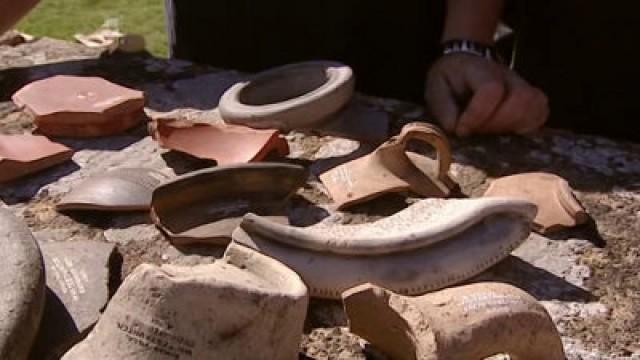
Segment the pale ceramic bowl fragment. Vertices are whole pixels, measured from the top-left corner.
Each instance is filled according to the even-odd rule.
[[[530,235],[530,223],[536,212],[535,205],[524,201],[507,199],[452,200],[428,199],[423,200],[392,216],[373,223],[357,225],[341,225],[321,223],[307,228],[298,228],[275,223],[256,215],[248,214],[234,232],[231,247],[249,247],[280,260],[299,273],[309,288],[312,296],[324,298],[338,299],[344,290],[365,283],[375,283],[402,294],[415,295],[453,285],[473,277],[504,259]]]
[[[141,265],[126,278],[94,329],[85,340],[74,347],[64,356],[63,360],[88,359],[116,360],[233,359],[275,359],[292,360],[297,359],[308,302],[307,288],[293,271],[275,260],[248,249],[229,249],[223,259],[212,264],[192,267]]]

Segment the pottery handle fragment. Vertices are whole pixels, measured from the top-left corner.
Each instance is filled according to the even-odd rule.
[[[400,144],[405,151],[410,141],[415,140],[429,144],[435,148],[438,164],[438,172],[437,176],[439,180],[444,180],[448,179],[448,174],[452,160],[450,145],[445,134],[439,129],[432,125],[424,123],[412,123],[405,126],[399,136],[400,140]],[[403,156],[408,156],[403,151]],[[406,159],[410,161],[408,157]]]

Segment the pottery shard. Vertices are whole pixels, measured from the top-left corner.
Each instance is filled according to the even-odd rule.
[[[108,300],[109,294],[110,262],[115,250],[115,245],[92,241],[74,241],[72,242],[51,242],[41,243],[41,248],[43,253],[48,291],[44,314],[36,345],[31,357],[43,358],[58,358],[74,343],[81,339],[97,321]]]
[[[438,129],[431,125],[423,123],[412,123],[405,126],[400,134],[385,143],[372,153],[368,155],[339,166],[320,175],[320,179],[327,188],[336,205],[340,209],[370,200],[386,193],[412,192],[424,197],[447,197],[456,185],[449,175],[449,170],[451,163],[451,153],[449,144],[445,135]],[[436,149],[437,157],[436,161],[408,150],[409,143],[415,140],[432,146]]]
[[[248,249],[229,249],[223,259],[212,264],[190,267],[141,265],[124,281],[94,329],[84,341],[77,345],[64,356],[63,360],[88,359],[118,360],[129,359],[144,360],[209,359],[297,359],[308,302],[307,290],[297,274],[279,262]]]
[[[39,248],[29,229],[7,209],[0,208],[0,256],[2,260],[0,264],[0,325],[0,359],[26,359],[28,355],[39,328],[45,301],[45,280],[43,262]]]
[[[284,131],[313,128],[325,123],[348,103],[354,95],[355,79],[351,68],[343,64],[325,61],[313,61],[287,65],[253,75],[249,81],[236,84],[227,90],[220,99],[219,110],[224,120],[229,123],[244,125],[259,129],[278,129]]]
[[[33,115],[39,132],[52,136],[83,137],[91,137],[113,135],[123,132],[139,124],[145,119],[144,108],[145,100],[144,93],[114,84],[101,78],[89,77],[63,76],[61,75],[37,81],[27,85],[15,93],[12,98],[15,103]]]
[[[151,203],[152,193],[161,183],[169,179],[167,175],[155,170],[140,168],[121,168],[91,177],[86,180],[64,197],[57,205],[58,211],[83,210],[112,211],[149,211]]]
[[[418,297],[406,297],[369,284],[350,289],[342,295],[349,322],[350,331],[362,337],[395,360],[438,360],[481,359],[500,354],[508,354],[512,358],[522,360],[565,360],[562,342],[554,323],[542,305],[527,293],[510,285],[495,283],[479,283],[445,290]]]
[[[74,152],[64,145],[52,142],[43,136],[36,136],[28,134],[23,135],[0,135],[0,183],[14,180],[27,175],[41,171],[64,162],[70,160]]]
[[[546,173],[525,173],[501,178],[493,181],[484,195],[486,197],[510,197],[527,200],[537,205],[539,210],[534,222],[535,230],[546,233],[586,223],[589,219],[588,214],[576,199],[567,181],[557,175]]]
[[[299,273],[309,288],[312,296],[336,299],[347,289],[365,283],[375,283],[400,293],[414,295],[443,288],[471,278],[497,263],[506,257],[530,235],[530,221],[535,215],[535,206],[525,201],[502,199],[458,200],[426,199],[392,216],[370,224],[352,225],[330,225],[323,223],[305,228],[296,228],[271,222],[253,214],[247,215],[233,234],[232,247],[248,246],[283,262]]]
[[[231,240],[231,234],[248,212],[252,212],[267,216],[276,221],[288,223],[287,210],[287,201],[306,180],[307,174],[306,169],[296,165],[272,163],[257,163],[206,169],[184,175],[157,188],[153,193],[151,216],[156,225],[168,236],[172,243],[179,245],[198,243],[225,245]]]
[[[203,159],[215,160],[218,165],[227,165],[261,161],[269,155],[275,154],[282,158],[290,153],[287,141],[281,137],[279,132],[275,130],[257,130],[247,127],[221,123],[211,124],[202,124],[192,123],[182,120],[167,120],[157,119],[150,128],[152,136],[162,147],[181,152]]]

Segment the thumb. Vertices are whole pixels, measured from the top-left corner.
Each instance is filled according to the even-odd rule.
[[[446,132],[454,132],[456,128],[456,125],[459,113],[459,109],[451,88],[445,78],[441,76],[436,76],[428,80],[426,92],[426,100],[432,114],[444,129]]]

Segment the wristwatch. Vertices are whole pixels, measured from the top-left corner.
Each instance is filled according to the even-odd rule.
[[[446,55],[459,53],[463,53],[478,56],[492,61],[501,62],[496,52],[495,47],[470,40],[458,39],[452,39],[454,40],[449,40],[442,43],[442,54]]]

